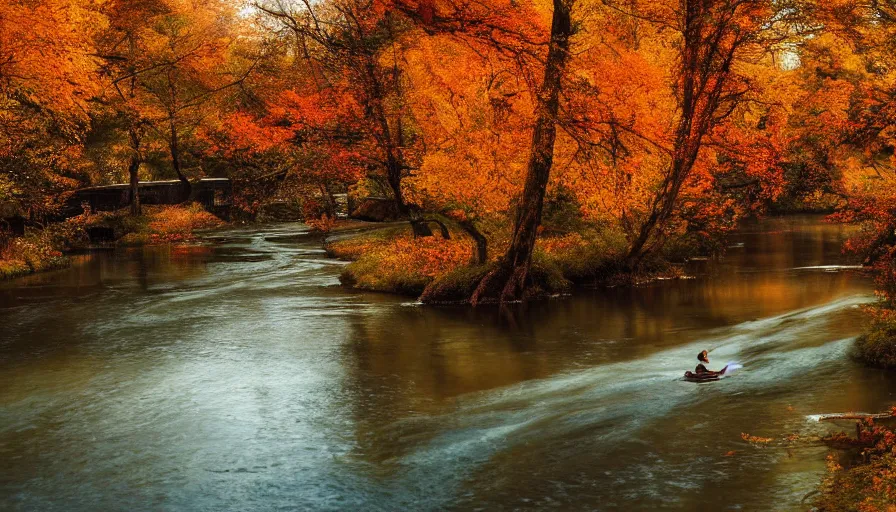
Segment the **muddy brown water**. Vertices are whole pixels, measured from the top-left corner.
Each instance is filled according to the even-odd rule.
[[[791,217],[744,225],[723,261],[693,264],[695,279],[661,282],[639,288],[583,291],[570,298],[522,306],[511,310],[422,307],[400,297],[347,291],[336,285],[341,263],[330,260],[300,224],[283,224],[215,232],[204,247],[124,250],[79,257],[72,268],[0,284],[0,510],[405,510],[806,510],[801,501],[819,482],[827,449],[809,444],[791,448],[752,446],[741,439],[741,433],[777,438],[793,433],[816,435],[836,427],[811,422],[812,414],[857,410],[876,411],[896,402],[894,376],[861,367],[849,358],[850,345],[864,323],[859,306],[874,299],[869,281],[847,268],[840,250],[844,229],[815,217]],[[679,380],[701,349],[709,349],[712,369],[734,360],[745,368],[720,382],[699,385]]]

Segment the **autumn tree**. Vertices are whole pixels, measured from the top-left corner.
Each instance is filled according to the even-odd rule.
[[[16,210],[38,219],[59,207],[60,193],[75,188],[80,181],[83,168],[81,145],[88,121],[89,100],[96,92],[95,72],[98,63],[94,55],[93,36],[106,23],[92,2],[76,0],[43,0],[29,3],[7,2],[0,3],[0,203],[13,204]]]
[[[509,247],[494,269],[485,275],[472,294],[471,301],[474,305],[485,300],[498,300],[503,303],[524,298],[531,284],[529,273],[544,204],[544,199],[551,172],[564,77],[569,56],[570,40],[573,34],[571,13],[573,6],[570,1],[556,0],[552,3],[550,28],[542,32],[538,30],[537,11],[533,6],[507,6],[438,4],[433,2],[410,3],[396,2],[392,4],[432,32],[453,34],[461,38],[496,49],[518,60],[524,69],[532,69],[533,62],[540,62],[540,79],[531,85],[534,90],[534,120],[522,194],[516,206],[514,226]],[[540,48],[546,48],[546,53],[541,53]]]
[[[412,112],[405,100],[404,81],[396,39],[402,28],[400,22],[378,2],[371,0],[340,0],[324,3],[301,2],[293,3],[283,0],[259,2],[255,6],[268,17],[274,31],[296,42],[299,57],[307,60],[315,75],[318,90],[327,90],[339,96],[341,91],[350,96],[362,112],[364,141],[372,150],[369,154],[372,179],[384,181],[400,213],[407,216],[410,212],[402,188],[402,181],[413,167],[409,153],[413,145]]]
[[[568,0],[554,0],[549,43],[542,82],[537,94],[535,110],[535,121],[524,189],[518,206],[511,245],[497,268],[485,276],[471,299],[473,305],[494,293],[496,284],[500,286],[500,299],[502,303],[523,298],[529,284],[528,280],[535,244],[544,204],[544,199],[553,161],[563,77],[569,57],[570,38],[573,34],[571,15],[573,3]]]
[[[403,42],[407,47],[407,76],[414,87],[407,89],[412,101],[419,109],[417,124],[426,149],[415,172],[406,182],[408,197],[426,211],[439,213],[451,219],[474,240],[473,264],[488,263],[491,252],[504,251],[504,233],[510,211],[525,178],[526,150],[531,140],[532,99],[526,78],[520,75],[518,64],[506,58],[499,50],[481,43],[471,50],[469,43],[449,34],[428,34],[420,30],[409,34]]]
[[[668,224],[675,213],[681,191],[691,176],[709,138],[743,103],[749,101],[754,90],[750,76],[744,72],[743,65],[763,54],[773,38],[788,34],[779,30],[779,25],[784,24],[787,11],[775,2],[764,0],[733,0],[720,2],[704,0],[685,0],[678,4],[654,3],[649,5],[629,2],[614,6],[618,10],[676,32],[677,61],[672,79],[672,87],[677,105],[674,129],[670,138],[668,162],[655,192],[637,229],[627,257],[627,265],[632,268],[637,267],[645,255],[661,247],[667,235]]]
[[[145,161],[148,138],[161,140],[169,156],[171,169],[183,185],[182,199],[190,197],[191,186],[184,169],[183,139],[192,133],[207,114],[206,110],[224,92],[241,84],[253,67],[254,61],[251,56],[241,57],[233,53],[237,38],[233,8],[222,2],[202,2],[169,0],[164,2],[112,2],[105,7],[111,26],[100,40],[101,56],[105,61],[104,74],[107,81],[107,104],[126,131],[130,153],[128,172],[131,188],[131,210],[136,214],[140,212],[138,187],[140,166]]]
[[[317,88],[303,66],[293,66],[288,59],[280,58],[277,65],[265,65],[249,86],[254,100],[240,103],[235,109],[220,112],[216,122],[206,124],[201,131],[206,145],[206,160],[210,166],[221,165],[230,169],[230,174],[241,184],[240,206],[247,211],[257,211],[262,202],[276,198],[303,199],[303,216],[309,221],[319,220],[322,215],[334,220],[336,213],[335,194],[344,191],[362,179],[369,160],[360,139],[363,128],[359,120],[361,113],[351,96],[340,95],[338,88]]]
[[[824,27],[825,34],[809,48],[813,51],[805,58],[811,67],[808,71],[815,74],[806,79],[807,88],[817,96],[825,98],[829,109],[824,112],[824,126],[802,134],[801,140],[813,140],[811,132],[822,133],[827,144],[818,149],[816,160],[831,169],[826,178],[846,201],[838,213],[839,220],[861,225],[863,229],[847,243],[847,248],[860,255],[864,264],[875,269],[884,306],[880,317],[891,323],[896,279],[894,260],[896,253],[896,118],[896,93],[893,51],[896,47],[896,2],[883,0],[873,2],[845,1],[818,4],[813,12],[817,24]]]

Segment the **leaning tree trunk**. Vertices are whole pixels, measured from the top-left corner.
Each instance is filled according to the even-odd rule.
[[[135,216],[142,214],[139,192],[139,169],[142,159],[140,148],[140,137],[136,130],[130,128],[129,135],[132,155],[130,159],[128,171],[130,187],[130,213]]]
[[[695,166],[704,139],[716,121],[715,116],[720,107],[726,85],[729,81],[732,63],[738,50],[748,39],[736,29],[733,19],[739,4],[721,4],[707,0],[684,0],[681,12],[684,16],[683,44],[681,49],[679,91],[681,113],[678,121],[669,172],[663,181],[650,207],[650,214],[642,225],[637,236],[633,241],[626,259],[626,266],[633,270],[640,266],[646,255],[661,248],[664,242],[668,222],[672,218],[680,192]],[[721,12],[713,11],[718,5],[725,6]]]
[[[523,299],[528,285],[532,256],[541,219],[545,193],[551,170],[556,136],[556,121],[562,84],[562,78],[568,59],[569,40],[572,30],[570,13],[571,7],[569,0],[553,0],[554,7],[549,48],[543,79],[536,106],[536,118],[527,170],[525,186],[518,207],[512,242],[507,252],[497,268],[484,277],[471,297],[471,303],[475,305],[485,299],[498,298],[501,303]]]

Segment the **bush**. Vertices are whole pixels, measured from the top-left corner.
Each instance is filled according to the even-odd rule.
[[[312,232],[326,234],[330,232],[335,227],[336,221],[335,217],[328,216],[327,214],[323,214],[320,218],[315,218],[306,220],[306,224],[310,227]]]
[[[896,463],[896,435],[891,428],[875,424],[870,418],[858,427],[858,438],[849,443],[862,457],[856,457],[852,466],[844,469],[833,457],[828,457],[828,474],[823,481],[814,505],[819,511],[893,512],[896,501],[896,472],[893,467]],[[832,437],[836,444],[843,444],[842,440],[849,437],[842,433]],[[896,416],[896,407],[892,411]]]
[[[556,295],[568,292],[571,286],[571,282],[564,275],[561,269],[555,262],[535,254],[533,260],[529,273],[529,278],[532,282],[529,294],[531,298]]]
[[[572,190],[564,186],[559,186],[549,192],[545,198],[542,219],[542,232],[547,233],[561,233],[579,232],[585,229],[586,225],[583,219],[581,204]]]
[[[715,239],[710,237],[701,238],[701,235],[694,233],[685,233],[678,236],[672,237],[664,244],[661,251],[661,255],[664,260],[671,262],[683,263],[696,256],[718,253],[719,249]]]
[[[855,352],[859,360],[870,366],[885,368],[896,368],[896,322],[888,315],[876,315],[876,319],[872,321],[869,331],[857,339],[855,345]]]
[[[68,259],[64,257],[59,248],[55,245],[53,236],[48,231],[37,231],[22,237],[14,238],[6,244],[0,253],[0,278],[5,279],[17,277],[31,273],[65,267],[68,263]]]
[[[7,259],[0,257],[0,280],[10,279],[26,275],[33,272],[23,260]]]
[[[575,283],[605,283],[622,271],[622,261],[627,245],[626,239],[621,231],[607,229],[601,230],[593,229],[582,234],[576,233],[539,239],[536,248],[535,259],[540,259],[556,267],[565,278]]]
[[[126,208],[112,212],[100,212],[93,214],[87,214],[71,219],[65,223],[78,228],[83,232],[91,228],[107,228],[113,232],[113,237],[120,245],[140,245],[185,242],[195,239],[195,231],[203,229],[208,229],[220,226],[223,222],[198,204],[194,203],[189,205],[159,206],[143,206],[143,216],[132,216]],[[89,246],[89,241],[83,243]]]

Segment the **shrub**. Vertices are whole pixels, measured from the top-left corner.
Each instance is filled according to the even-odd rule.
[[[872,313],[874,319],[871,324],[868,332],[857,339],[855,345],[855,352],[858,359],[871,366],[885,368],[896,368],[896,321],[892,317],[892,311],[888,310]]]
[[[140,216],[132,216],[127,209],[83,215],[72,219],[66,222],[85,232],[89,228],[101,227],[111,229],[117,242],[124,245],[164,244],[194,240],[196,231],[220,226],[223,222],[198,204],[194,203],[189,205],[159,206],[143,206],[144,214]]]
[[[621,261],[624,256],[627,242],[621,230],[602,229],[602,230],[592,229],[583,234],[575,233],[539,239],[536,248],[536,259],[542,259],[557,267],[565,278],[575,283],[589,283],[604,282],[621,271]]]
[[[23,260],[7,259],[0,257],[0,280],[13,278],[22,276],[32,272],[32,271]]]
[[[582,231],[586,226],[582,215],[582,207],[574,192],[567,187],[561,185],[550,191],[545,198],[542,219],[542,229],[544,233],[566,233]]]
[[[194,203],[188,206],[170,206],[150,209],[148,216],[149,220],[147,227],[151,243],[165,243],[192,240],[197,230],[214,228],[221,225],[222,221],[207,211],[200,204]]]
[[[330,232],[336,224],[336,218],[324,214],[319,217],[321,218],[310,219],[305,222],[310,227],[312,232],[325,234]]]

